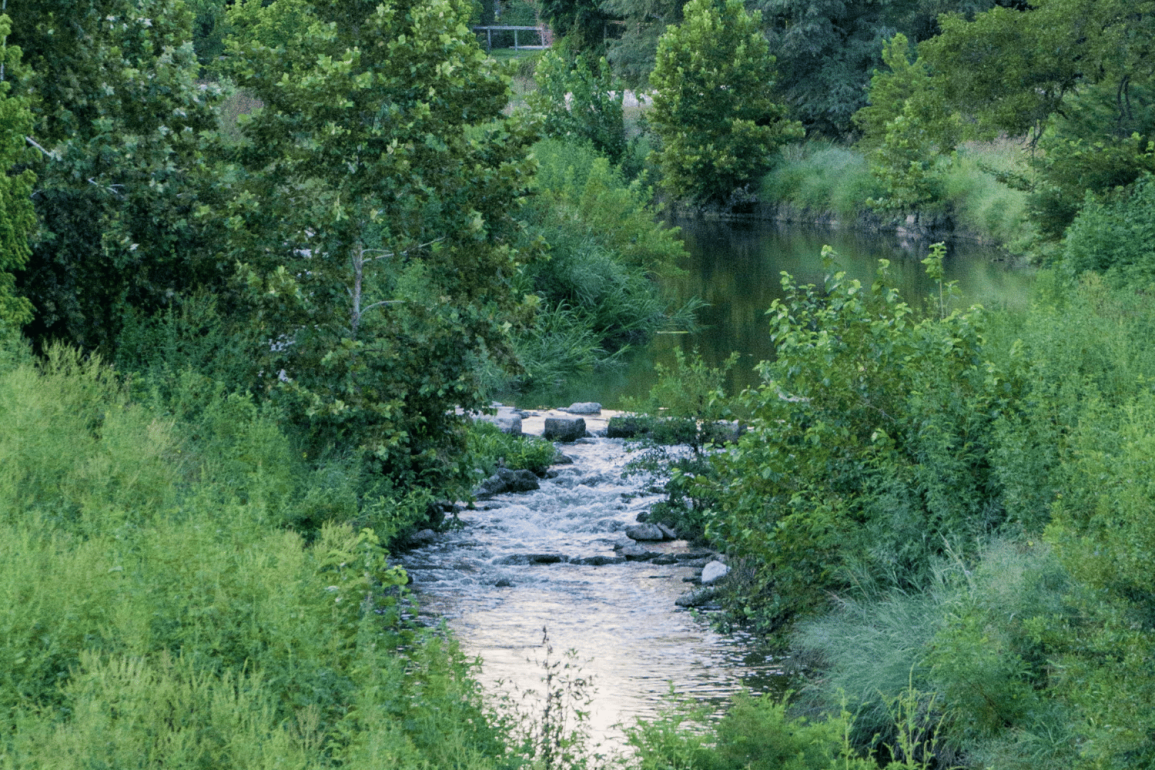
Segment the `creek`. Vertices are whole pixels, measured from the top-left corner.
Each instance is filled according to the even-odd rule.
[[[593,739],[615,748],[623,739],[613,726],[656,715],[668,691],[711,703],[718,709],[739,688],[780,691],[787,686],[781,662],[762,653],[748,636],[718,633],[702,615],[675,607],[675,599],[693,586],[684,581],[697,571],[683,563],[623,562],[592,566],[589,557],[615,557],[614,545],[625,541],[623,530],[659,499],[652,479],[641,475],[621,477],[630,452],[620,439],[587,438],[563,448],[574,464],[557,466],[536,492],[495,497],[460,515],[463,526],[405,555],[402,562],[411,575],[424,612],[447,622],[467,654],[482,659],[478,677],[492,696],[511,696],[542,687],[543,629],[547,629],[556,661],[563,650],[574,650],[576,670],[592,680],[589,726]],[[737,349],[743,362],[733,373],[732,388],[755,385],[754,364],[772,355],[763,314],[773,299],[782,295],[779,272],[786,270],[803,283],[822,281],[821,248],[828,242],[839,251],[844,268],[851,276],[870,281],[879,258],[889,259],[903,295],[910,301],[929,293],[933,286],[922,271],[926,247],[897,245],[894,238],[753,223],[681,222],[690,255],[685,274],[667,282],[666,289],[681,301],[697,295],[709,303],[700,315],[704,326],[697,334],[660,335],[650,346],[634,351],[621,370],[569,383],[561,392],[528,395],[521,406],[592,401],[615,407],[624,396],[644,396],[655,379],[654,364],[672,361],[674,349],[697,350],[715,364]],[[1025,303],[1030,276],[992,260],[993,251],[957,246],[946,259],[947,278],[959,280],[966,301],[989,305]],[[653,547],[668,551],[686,550],[678,541]]]

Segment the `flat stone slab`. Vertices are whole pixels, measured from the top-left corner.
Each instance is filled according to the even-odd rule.
[[[620,564],[625,562],[626,558],[618,556],[610,556],[598,555],[596,556],[584,557],[571,560],[572,564],[587,566],[602,566]]]
[[[720,593],[718,588],[711,586],[704,586],[704,587],[688,592],[678,597],[675,601],[676,606],[691,608],[702,606],[716,599]]]
[[[599,414],[602,410],[601,404],[596,402],[580,402],[569,405],[569,407],[561,410],[562,411],[577,415],[592,415]]]
[[[498,559],[494,564],[505,565],[557,564],[565,561],[565,557],[559,554],[543,553],[532,553],[528,554],[515,554]]]

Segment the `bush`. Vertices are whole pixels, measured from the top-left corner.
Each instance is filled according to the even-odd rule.
[[[1130,194],[1097,199],[1089,198],[1085,206],[1067,230],[1061,258],[1063,267],[1067,272],[1076,275],[1089,270],[1109,274],[1115,283],[1143,286],[1155,281],[1155,178],[1147,174],[1137,182]]]
[[[828,273],[824,287],[798,286],[784,277],[785,299],[775,301],[769,312],[777,359],[760,365],[762,388],[743,394],[742,403],[751,415],[750,428],[733,450],[715,456],[718,482],[705,485],[719,503],[710,514],[709,533],[736,555],[753,560],[762,588],[740,600],[758,623],[771,628],[806,610],[825,605],[829,593],[847,586],[852,570],[861,569],[896,585],[920,586],[932,558],[943,551],[944,538],[969,540],[1003,523],[1005,517],[989,466],[996,418],[1013,411],[1023,385],[1015,369],[989,361],[984,352],[982,309],[947,312],[948,284],[933,301],[934,316],[920,320],[889,284],[884,260],[875,283],[869,289],[831,269],[832,252],[826,251]],[[927,261],[932,276],[942,280],[940,247]]]
[[[500,466],[515,470],[527,470],[542,476],[556,458],[557,452],[552,443],[539,437],[506,434],[492,424],[476,421],[470,427],[467,443],[468,456],[465,462],[471,467],[479,469],[488,477]]]
[[[794,637],[795,653],[822,671],[807,691],[807,699],[824,712],[850,709],[856,716],[852,732],[853,743],[862,747],[899,740],[892,705],[912,688],[939,706],[920,715],[922,729],[936,728],[941,759],[953,757],[969,766],[1023,767],[1068,766],[1072,758],[1070,715],[1061,704],[1048,698],[1049,650],[1036,633],[1035,624],[1064,615],[1068,577],[1049,548],[1036,541],[998,539],[985,546],[973,562],[947,558],[937,563],[933,577],[922,591],[863,592],[841,599],[833,613],[799,624]]]

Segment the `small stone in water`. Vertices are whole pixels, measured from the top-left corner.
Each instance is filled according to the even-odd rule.
[[[654,558],[657,554],[654,552],[637,545],[624,547],[620,551],[621,555],[626,559],[632,561],[648,560]]]
[[[706,586],[681,595],[675,601],[675,605],[683,607],[697,607],[705,604],[711,601],[717,597],[719,593],[718,589],[712,586]]]
[[[727,575],[730,570],[726,565],[719,561],[714,560],[704,566],[701,578],[703,585],[712,585]]]
[[[653,524],[640,524],[632,526],[626,528],[625,532],[628,537],[636,541],[662,541],[667,537],[658,526]]]

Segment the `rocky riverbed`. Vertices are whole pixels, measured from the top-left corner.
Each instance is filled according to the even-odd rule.
[[[424,611],[446,621],[469,654],[481,656],[481,681],[497,694],[539,688],[542,630],[546,627],[555,650],[574,650],[576,662],[595,685],[590,722],[596,738],[616,743],[614,725],[639,716],[653,716],[670,688],[683,695],[720,701],[745,684],[762,690],[780,678],[775,664],[754,650],[750,639],[717,633],[692,607],[708,606],[714,591],[712,584],[723,577],[727,568],[716,555],[637,521],[660,497],[653,491],[655,480],[645,475],[622,476],[630,455],[624,440],[603,437],[612,413],[585,406],[584,412],[500,410],[493,420],[519,419],[521,431],[544,436],[550,420],[583,420],[582,436],[559,445],[571,462],[553,467],[533,490],[498,493],[460,513],[461,528],[435,535],[405,555],[401,562],[409,571]]]

